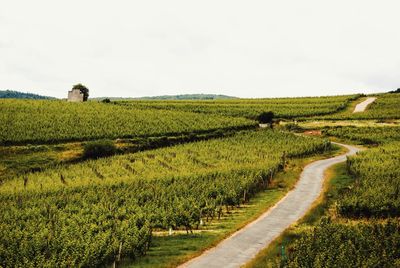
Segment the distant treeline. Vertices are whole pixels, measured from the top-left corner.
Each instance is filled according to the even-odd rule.
[[[43,96],[31,93],[25,93],[16,91],[8,90],[0,90],[0,98],[6,98],[25,99],[56,99],[53,97]]]
[[[182,95],[172,95],[152,96],[148,96],[135,98],[113,97],[105,97],[91,98],[91,100],[101,100],[107,98],[111,100],[111,101],[122,100],[212,100],[233,99],[237,99],[237,97],[229,96],[225,95],[209,94],[184,94]]]
[[[158,100],[196,100],[219,99],[235,99],[238,97],[229,96],[225,95],[209,94],[185,94],[181,95],[168,95],[149,97],[142,97],[137,99]]]
[[[398,90],[389,91],[389,93],[400,93],[400,88],[396,89]]]

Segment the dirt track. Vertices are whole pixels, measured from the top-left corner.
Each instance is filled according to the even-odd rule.
[[[362,112],[364,112],[368,105],[372,103],[376,100],[376,97],[371,97],[362,102],[356,105],[355,109],[354,109],[353,113]]]

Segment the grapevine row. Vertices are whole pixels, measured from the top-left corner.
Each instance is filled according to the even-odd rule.
[[[4,215],[0,221],[0,266],[55,266],[59,267],[82,266],[98,266],[105,263],[109,263],[123,257],[136,258],[146,253],[150,246],[152,231],[158,229],[166,230],[170,228],[190,231],[200,226],[201,222],[207,223],[217,220],[224,212],[247,201],[257,192],[267,187],[273,175],[280,170],[291,157],[307,155],[327,150],[330,144],[325,140],[295,136],[291,134],[268,130],[243,132],[229,138],[200,142],[133,154],[122,155],[74,165],[67,168],[61,167],[46,171],[19,177],[0,186],[0,214]]]
[[[70,103],[54,100],[10,100],[0,100],[0,144],[50,143],[55,142],[99,139],[130,138],[155,136],[202,132],[219,129],[231,129],[255,126],[256,122],[242,118],[230,118],[217,115],[206,115],[182,111],[162,111],[154,109],[138,109],[117,105],[93,102],[81,103]]]

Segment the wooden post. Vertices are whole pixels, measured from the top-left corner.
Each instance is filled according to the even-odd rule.
[[[273,179],[273,171],[274,170],[270,169],[270,176],[269,183],[271,183]]]
[[[286,151],[284,151],[281,158],[283,170],[285,169],[286,161]]]
[[[119,262],[121,258],[122,246],[122,242],[120,242],[119,250],[117,258],[117,262]]]

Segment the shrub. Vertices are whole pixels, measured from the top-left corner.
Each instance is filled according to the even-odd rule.
[[[97,158],[109,156],[116,154],[118,150],[113,142],[114,141],[106,140],[99,140],[101,141],[96,141],[88,142],[84,144],[84,152],[83,157],[86,158]]]
[[[102,103],[109,103],[112,101],[108,98],[106,98],[102,100]]]
[[[267,124],[265,123],[272,124],[273,119],[274,117],[274,113],[271,111],[267,112],[263,112],[257,116],[257,120],[260,122],[258,123]]]
[[[289,131],[298,132],[303,132],[304,130],[304,128],[303,128],[297,124],[293,123],[289,123],[285,125],[284,128]]]

